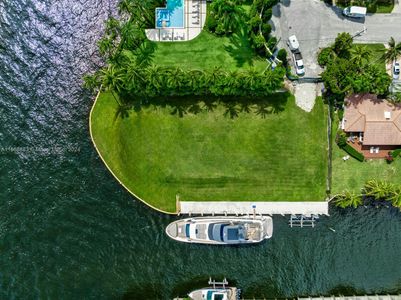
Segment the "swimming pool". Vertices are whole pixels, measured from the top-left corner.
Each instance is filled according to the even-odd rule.
[[[167,7],[163,8],[156,8],[156,28],[184,28],[184,0],[167,0]]]

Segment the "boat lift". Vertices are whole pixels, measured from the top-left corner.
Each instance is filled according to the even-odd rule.
[[[301,228],[306,227],[310,227],[314,228],[316,224],[315,223],[319,220],[319,216],[313,214],[309,216],[301,215],[291,215],[289,222],[289,225],[291,228],[295,227],[299,227]]]
[[[213,288],[219,287],[217,288],[221,287],[225,289],[228,284],[228,282],[226,278],[224,278],[222,282],[217,282],[216,280],[212,280],[210,276],[209,279],[208,284],[212,286],[213,286]]]

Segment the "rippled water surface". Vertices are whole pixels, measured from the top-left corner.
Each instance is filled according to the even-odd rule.
[[[104,20],[115,10],[116,0],[73,1],[3,0],[0,4],[0,265],[0,299],[48,298],[53,299],[75,299],[84,298],[167,299],[205,282],[209,276],[219,279],[224,276],[241,287],[247,296],[283,297],[337,293],[372,293],[401,291],[401,213],[391,209],[361,208],[355,211],[343,211],[331,210],[331,218],[323,218],[316,229],[289,229],[283,217],[275,217],[275,231],[273,239],[261,245],[240,248],[208,247],[175,243],[164,236],[164,226],[175,218],[156,213],[134,200],[116,182],[102,164],[92,146],[88,134],[88,114],[93,98],[81,89],[82,74],[95,68],[100,63],[96,53],[96,41],[101,35]]]

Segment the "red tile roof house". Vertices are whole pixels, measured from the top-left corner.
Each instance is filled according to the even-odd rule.
[[[349,97],[345,100],[344,115],[341,126],[348,136],[347,142],[358,151],[363,153],[366,158],[383,158],[387,156],[389,151],[397,148],[401,148],[401,105],[394,105],[386,100],[378,99],[377,96],[369,94],[356,94]]]

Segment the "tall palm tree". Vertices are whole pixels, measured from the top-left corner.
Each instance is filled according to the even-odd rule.
[[[396,187],[398,188],[395,188],[392,194],[389,199],[394,207],[397,207],[401,209],[401,187]]]
[[[362,205],[362,198],[361,196],[349,191],[345,191],[344,193],[337,196],[335,201],[334,204],[338,207],[344,208],[351,207],[356,208],[361,205]]]
[[[124,78],[124,76],[120,69],[116,68],[113,64],[108,64],[110,65],[106,68],[102,69],[100,73],[101,83],[104,90],[110,92],[114,98],[117,103],[121,106],[122,105],[121,101],[118,96],[117,98],[115,94],[115,93],[120,94],[123,89],[125,83]]]
[[[97,73],[90,75],[86,75],[83,77],[84,83],[84,87],[88,89],[93,91],[98,88],[99,88],[100,84],[99,77]]]
[[[166,70],[163,70],[160,66],[154,65],[152,65],[146,69],[145,81],[148,83],[147,87],[153,89],[157,93],[162,89],[166,80],[165,78],[166,74]]]
[[[392,195],[395,189],[395,186],[391,183],[384,181],[374,179],[366,182],[364,188],[366,197],[367,196],[371,196],[378,200],[383,199],[387,199],[391,195]]]
[[[141,83],[142,85],[145,81],[142,69],[139,68],[135,62],[136,61],[130,61],[128,64],[124,65],[125,72],[125,76],[124,80],[125,86],[128,90],[136,90],[141,88]]]
[[[170,69],[167,75],[167,87],[175,91],[179,91],[181,89],[183,81],[185,75],[183,70],[181,68],[177,67],[176,68]]]
[[[242,7],[235,2],[237,1],[229,0],[214,0],[211,5],[211,12],[219,23],[217,31],[219,31],[222,33],[232,33],[237,28],[240,21],[244,14],[244,11]]]
[[[359,45],[355,45],[351,50],[351,58],[353,62],[362,68],[362,64],[363,65],[368,62],[371,56],[371,50],[370,50],[365,46]]]
[[[391,37],[388,43],[388,48],[384,54],[383,57],[384,58],[386,62],[390,62],[394,63],[397,58],[397,57],[401,55],[401,43],[396,43],[393,37]]]

